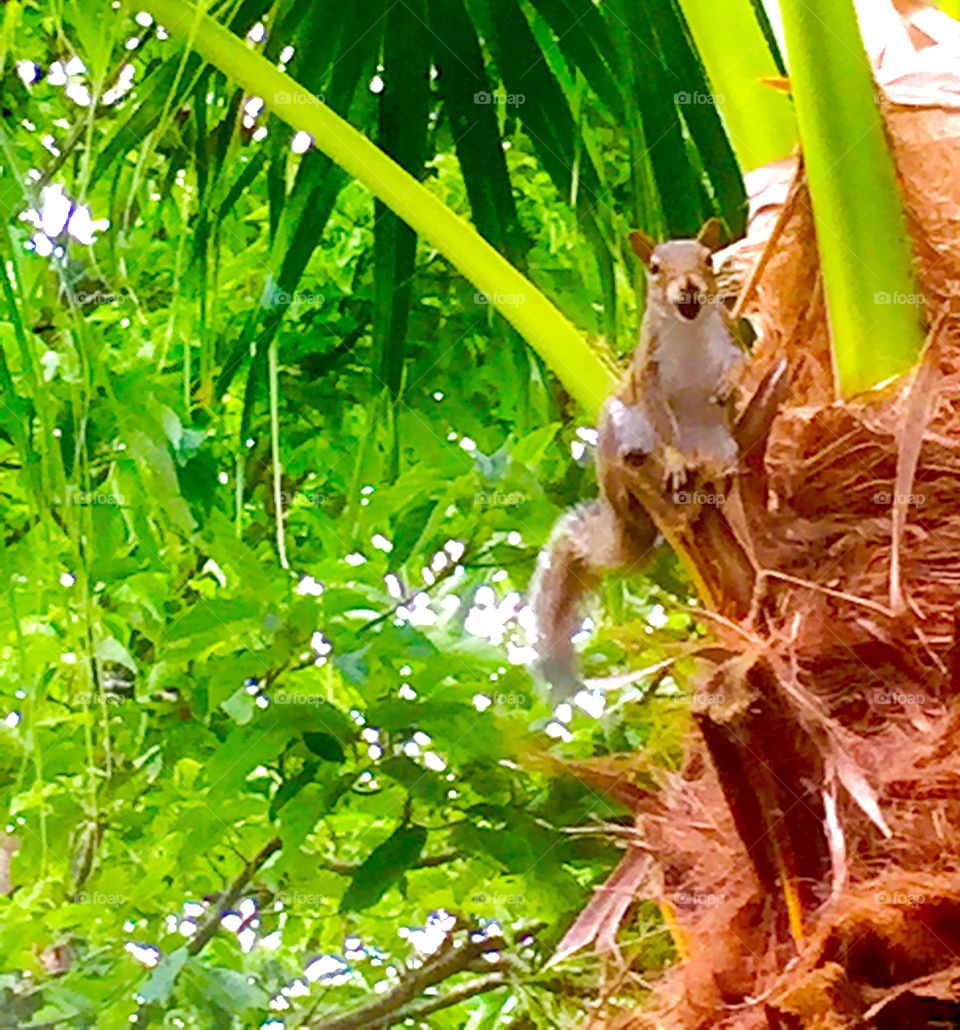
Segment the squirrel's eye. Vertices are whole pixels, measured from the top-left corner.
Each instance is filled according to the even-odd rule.
[[[660,270],[660,263],[656,259],[652,259],[650,263],[649,268],[650,273],[654,275],[658,274]]]

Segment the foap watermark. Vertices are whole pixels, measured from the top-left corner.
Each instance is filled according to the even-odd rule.
[[[514,294],[498,292],[489,293],[481,292],[474,293],[474,303],[481,305],[485,305],[492,304],[499,307],[514,306],[521,306],[526,302],[526,298],[524,294]]]
[[[913,507],[922,506],[925,502],[925,495],[912,493],[905,494],[887,491],[879,491],[873,495],[873,501],[875,504],[887,506],[895,504]]]
[[[324,907],[329,904],[329,898],[320,894],[297,891],[286,890],[277,892],[274,897],[275,901],[279,903],[285,908],[300,908],[311,909]]]
[[[83,891],[75,893],[72,899],[74,903],[92,905],[113,908],[121,907],[127,904],[128,898],[123,894],[106,893],[95,891]]]
[[[292,492],[280,492],[280,502],[282,506],[290,508],[297,507],[322,507],[326,501],[326,496],[322,494],[309,492],[297,491]]]
[[[693,491],[678,491],[674,492],[673,497],[674,503],[684,505],[693,505],[702,506],[719,507],[726,503],[726,496],[722,493],[709,493],[695,490]]]
[[[92,291],[79,291],[75,294],[77,303],[83,306],[94,305],[98,306],[103,305],[113,305],[124,303],[128,298],[123,294],[115,291],[96,290]]]
[[[99,705],[102,703],[109,705],[119,705],[128,699],[117,694],[104,691],[83,692],[75,696],[77,703],[81,705]]]
[[[528,699],[526,694],[520,693],[497,693],[491,696],[494,704],[499,707],[526,707]]]
[[[876,704],[887,705],[897,705],[903,707],[926,704],[925,694],[920,693],[893,691],[879,691],[874,693],[873,699]]]
[[[269,696],[270,700],[275,704],[282,705],[286,704],[290,705],[307,707],[314,706],[323,706],[326,702],[324,698],[311,695],[307,695],[296,693],[289,693],[285,691],[279,691]]]
[[[474,103],[478,105],[509,106],[522,106],[525,102],[525,95],[508,93],[501,91],[492,92],[480,91],[474,94]]]
[[[913,907],[922,905],[926,903],[927,899],[925,894],[895,890],[891,891],[880,891],[875,896],[877,902],[884,904]]]
[[[483,905],[492,905],[508,907],[514,907],[521,906],[526,904],[526,896],[519,894],[512,894],[495,892],[491,893],[478,892],[471,895],[471,900],[474,904]]]
[[[718,705],[722,705],[726,703],[726,697],[723,693],[700,692],[677,694],[676,699],[687,703],[693,707],[698,708],[703,708]]]
[[[678,891],[671,896],[675,905],[682,908],[691,908],[695,907],[704,908],[716,907],[723,903],[725,896],[719,893],[692,891]]]
[[[919,307],[925,305],[925,299],[922,293],[912,293],[896,291],[892,292],[884,291],[879,291],[874,294],[874,303],[880,305],[903,305]]]
[[[321,307],[325,305],[325,297],[321,294],[298,291],[291,292],[283,290],[273,290],[269,298],[274,307],[288,306]]]
[[[677,290],[674,285],[668,288],[668,300],[677,307],[695,304],[702,308],[707,308],[714,306],[723,309],[726,313],[727,307],[722,297],[701,291],[692,291],[683,289]]]
[[[325,104],[325,94],[291,93],[287,91],[279,91],[273,95],[273,103],[284,104],[299,106],[316,106]]]
[[[674,94],[674,102],[679,105],[716,105],[723,104],[725,99],[722,94],[716,94],[697,91],[680,91]]]
[[[517,491],[508,493],[483,491],[475,494],[474,500],[477,505],[492,507],[516,508],[526,503],[527,498],[524,493]]]
[[[84,491],[68,484],[65,491],[65,499],[66,505],[87,507],[100,506],[122,506],[126,502],[123,495],[101,491]]]

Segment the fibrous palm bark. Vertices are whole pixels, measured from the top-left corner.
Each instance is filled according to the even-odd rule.
[[[785,198],[753,223],[764,238],[738,248],[760,263],[742,302],[760,337],[741,388],[740,471],[728,481],[691,483],[682,505],[658,492],[655,467],[631,470],[633,490],[697,570],[717,647],[702,659],[702,692],[685,768],[661,793],[637,801],[637,841],[610,885],[658,900],[669,916],[682,959],[659,985],[650,1010],[630,1016],[625,1024],[664,1027],[912,1027],[960,1025],[960,388],[960,78],[953,71],[960,46],[946,23],[924,17],[921,28],[907,21],[896,67],[877,66],[884,112],[907,209],[923,297],[872,297],[873,303],[923,303],[930,334],[921,363],[910,377],[850,401],[837,398],[809,197],[800,163]],[[590,936],[610,942],[609,920],[622,917],[627,907],[608,898],[606,908],[572,930],[561,951]]]

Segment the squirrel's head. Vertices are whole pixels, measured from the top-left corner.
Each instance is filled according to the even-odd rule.
[[[671,305],[683,319],[693,322],[716,294],[716,286],[711,258],[713,253],[720,246],[721,226],[717,219],[710,219],[695,239],[673,240],[658,244],[640,230],[630,234],[631,247],[647,268],[648,304],[656,300]]]

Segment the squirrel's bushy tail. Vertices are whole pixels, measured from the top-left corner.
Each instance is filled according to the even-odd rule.
[[[559,520],[547,545],[541,553],[531,587],[530,601],[537,632],[538,670],[557,692],[566,696],[576,692],[580,685],[572,637],[580,625],[582,598],[598,586],[604,573],[625,566],[647,553],[657,533],[651,528],[650,539],[638,542],[626,539],[620,524],[608,502],[601,499],[579,505],[568,512]]]

